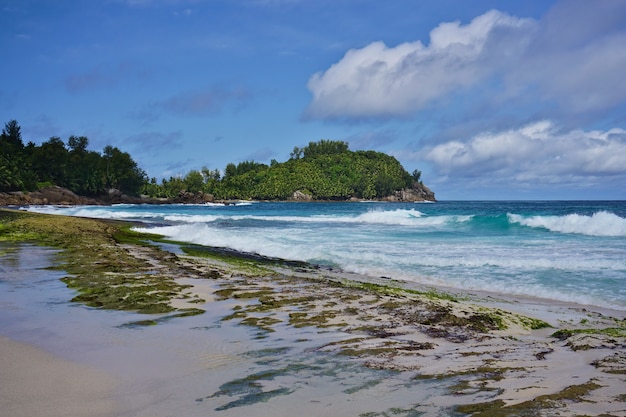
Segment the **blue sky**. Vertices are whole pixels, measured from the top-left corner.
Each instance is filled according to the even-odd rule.
[[[626,2],[621,0],[516,1],[460,0],[57,0],[0,0],[0,39],[4,65],[0,66],[0,123],[15,119],[21,124],[24,140],[39,144],[53,136],[85,135],[93,151],[110,144],[130,153],[148,175],[159,179],[206,167],[223,170],[228,162],[286,160],[294,147],[322,139],[345,140],[352,150],[371,149],[394,155],[410,173],[417,168],[439,199],[626,199]]]

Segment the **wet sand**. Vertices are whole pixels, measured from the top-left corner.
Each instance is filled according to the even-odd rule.
[[[48,417],[52,416],[83,417],[106,417],[115,415],[115,406],[114,395],[116,385],[115,378],[99,370],[62,359],[57,356],[27,344],[14,341],[0,335],[0,394],[1,414],[5,417]]]

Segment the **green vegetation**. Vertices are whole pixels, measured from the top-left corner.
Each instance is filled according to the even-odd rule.
[[[0,135],[0,191],[33,191],[48,185],[56,185],[67,188],[80,195],[87,196],[97,196],[112,188],[135,196],[146,181],[146,176],[129,154],[111,146],[106,146],[102,153],[87,150],[89,140],[85,137],[70,136],[66,144],[58,137],[52,137],[38,146],[31,142],[24,146],[21,134],[21,128],[15,120],[10,120],[5,126]]]
[[[417,170],[411,176],[396,159],[383,153],[371,151],[349,151],[347,142],[322,140],[318,142],[310,142],[307,147],[294,149],[289,160],[283,163],[273,160],[269,166],[252,161],[245,161],[238,164],[231,163],[226,166],[223,177],[218,170],[204,168],[200,171],[192,171],[182,178],[171,178],[158,184],[154,178],[143,187],[143,193],[152,197],[169,198],[175,197],[185,191],[194,193],[201,192],[212,195],[218,199],[241,199],[284,200],[292,197],[295,191],[299,191],[314,200],[344,200],[353,197],[367,199],[382,198],[391,195],[396,191],[412,186],[419,181],[421,173]]]
[[[482,403],[474,403],[456,407],[456,411],[461,414],[470,415],[474,417],[502,417],[525,416],[558,415],[558,410],[569,402],[584,402],[584,397],[592,391],[602,387],[594,382],[590,381],[584,384],[570,386],[561,391],[554,394],[540,396],[531,400],[507,406],[503,400],[498,400]],[[554,410],[553,414],[547,410]]]
[[[87,150],[89,139],[84,136],[70,136],[65,144],[59,137],[52,137],[38,146],[31,142],[24,146],[20,127],[14,119],[5,125],[0,136],[0,192],[15,191],[34,191],[49,185],[56,185],[67,188],[79,195],[95,197],[105,194],[109,189],[117,189],[128,195],[142,194],[155,198],[177,198],[186,194],[197,195],[201,193],[221,200],[232,199],[286,200],[292,197],[297,190],[312,200],[345,200],[350,198],[373,199],[382,198],[392,195],[397,191],[421,184],[421,171],[415,170],[410,175],[394,157],[376,151],[350,151],[346,142],[327,140],[311,142],[303,148],[294,148],[288,161],[280,163],[273,159],[269,165],[251,161],[244,161],[237,164],[229,163],[222,172],[217,169],[192,170],[184,176],[163,179],[159,184],[156,178],[149,179],[129,154],[111,146],[106,146],[101,153]]]
[[[289,198],[298,190],[316,200],[343,200],[353,197],[369,199],[380,198],[391,195],[394,191],[413,186],[414,179],[395,158],[382,153],[371,151],[350,151],[346,142],[323,140],[318,142],[312,142],[303,149],[294,149],[289,160],[283,163],[273,161],[270,166],[248,162],[227,168],[225,176],[215,189],[209,191],[221,198],[264,199],[272,200]]]
[[[71,300],[96,308],[134,311],[147,314],[173,313],[172,318],[198,314],[204,311],[193,307],[176,309],[171,304],[173,300],[186,300],[188,304],[200,302],[199,298],[191,298],[187,292],[189,286],[175,282],[175,275],[188,273],[177,264],[173,255],[141,241],[137,234],[128,230],[128,226],[123,223],[71,217],[45,215],[6,210],[0,210],[0,241],[27,242],[62,249],[58,256],[59,263],[56,267],[68,273],[62,280],[67,286],[76,290],[78,294]]]
[[[577,334],[602,335],[610,337],[626,337],[626,327],[610,327],[612,328],[584,329],[562,329],[554,332],[551,336],[560,340],[565,340]]]

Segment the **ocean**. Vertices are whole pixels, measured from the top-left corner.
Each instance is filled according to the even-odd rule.
[[[596,306],[626,311],[626,201],[443,201],[435,203],[392,203],[370,202],[330,203],[245,202],[231,205],[126,205],[58,207],[54,206],[30,207],[30,211],[88,217],[129,220],[146,224],[136,229],[163,235],[174,240],[233,249],[292,260],[300,260],[362,274],[472,291],[486,291],[516,296],[538,297],[549,300]]]

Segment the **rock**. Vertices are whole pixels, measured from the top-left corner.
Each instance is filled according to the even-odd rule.
[[[303,202],[312,201],[313,199],[311,195],[310,194],[306,194],[299,190],[298,190],[293,193],[293,194],[290,200],[295,201]]]
[[[416,182],[412,188],[408,188],[395,192],[394,194],[383,199],[384,201],[395,202],[411,202],[432,201],[436,201],[434,193],[430,189],[424,185]]]

